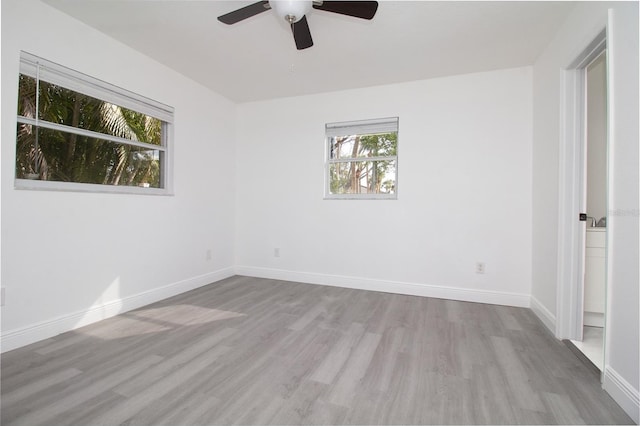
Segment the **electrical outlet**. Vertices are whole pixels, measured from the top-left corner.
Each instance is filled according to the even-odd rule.
[[[274,257],[279,258],[280,256],[280,248],[274,248]]]
[[[484,262],[476,262],[476,266],[475,270],[476,274],[484,274],[485,272],[486,266]]]
[[[206,252],[206,259],[207,261],[211,261],[212,259],[212,251],[211,249],[207,249]]]

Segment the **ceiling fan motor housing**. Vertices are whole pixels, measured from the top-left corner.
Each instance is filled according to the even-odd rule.
[[[271,7],[279,17],[286,20],[290,24],[297,22],[305,16],[312,8],[313,1],[309,0],[269,0],[269,4]]]

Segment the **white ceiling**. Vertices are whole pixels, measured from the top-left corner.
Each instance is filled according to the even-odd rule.
[[[216,17],[251,3],[252,1],[42,0],[49,4],[193,79],[232,100],[240,102],[347,89],[528,65],[532,64],[551,39],[576,2],[500,1],[495,2],[417,1],[381,1],[375,19],[370,21],[314,10],[307,16],[315,46],[298,52],[286,22],[278,20],[271,10],[231,26],[220,23]]]

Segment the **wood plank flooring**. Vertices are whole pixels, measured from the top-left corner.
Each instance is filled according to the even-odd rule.
[[[234,277],[1,355],[1,421],[3,425],[99,425],[320,424],[632,424],[631,420],[601,388],[598,380],[561,341],[557,341],[528,309],[479,304],[243,277]]]

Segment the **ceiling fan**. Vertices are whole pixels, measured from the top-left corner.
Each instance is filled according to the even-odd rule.
[[[378,7],[378,1],[339,1],[283,0],[272,0],[257,2],[218,17],[218,21],[230,25],[271,9],[280,17],[290,24],[297,49],[301,50],[314,46],[307,20],[306,15],[312,8],[329,12],[370,20],[374,17]]]

